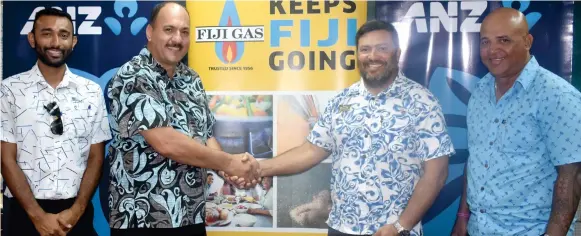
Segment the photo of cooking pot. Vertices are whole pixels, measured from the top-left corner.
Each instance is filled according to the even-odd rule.
[[[248,152],[256,158],[272,158],[273,154],[272,148],[273,132],[273,95],[209,95],[209,107],[215,116],[214,135],[224,151],[232,154]]]

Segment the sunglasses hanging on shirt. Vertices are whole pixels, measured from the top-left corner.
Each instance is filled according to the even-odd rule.
[[[61,117],[62,114],[56,102],[52,102],[48,104],[44,106],[44,107],[50,115],[54,117],[53,121],[50,125],[51,132],[56,135],[62,135],[63,133],[63,125]]]

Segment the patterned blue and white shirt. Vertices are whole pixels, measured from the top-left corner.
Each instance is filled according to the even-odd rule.
[[[330,152],[332,160],[331,193],[333,205],[327,223],[331,228],[347,234],[373,234],[383,225],[395,223],[403,212],[423,172],[421,164],[431,159],[454,154],[454,149],[446,127],[441,108],[435,96],[428,90],[419,84],[407,78],[400,73],[388,89],[375,96],[369,93],[361,81],[354,84],[332,99],[308,137],[310,142]],[[422,235],[422,227],[420,223],[413,228],[412,235]]]
[[[170,79],[166,71],[153,57],[148,49],[144,48],[128,62],[123,64],[108,86],[108,95],[112,119],[110,121],[113,137],[108,155],[110,168],[109,179],[109,226],[114,229],[149,228],[177,228],[204,223],[206,169],[179,163],[158,153],[149,145],[140,131],[164,127],[170,127],[204,145],[208,139],[212,137],[215,119],[208,106],[208,99],[199,75],[182,62],[177,65],[174,78]]]
[[[550,216],[554,183],[557,177],[556,166],[581,161],[581,139],[575,136],[581,132],[581,94],[565,80],[541,67],[533,56],[514,84],[497,103],[495,95],[495,78],[489,74],[482,78],[472,95],[468,105],[467,118],[469,153],[467,176],[468,182],[467,199],[472,215],[469,221],[468,230],[470,235],[539,235],[544,233]],[[574,227],[573,223],[568,235],[572,236]]]

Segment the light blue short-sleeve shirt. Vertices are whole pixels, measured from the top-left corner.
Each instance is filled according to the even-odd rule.
[[[435,97],[423,86],[399,74],[389,89],[373,97],[361,82],[356,83],[332,99],[308,137],[310,142],[329,151],[332,161],[331,194],[333,205],[327,222],[330,227],[344,233],[358,235],[373,235],[381,226],[394,223],[403,212],[423,172],[422,166],[426,161],[451,154],[455,152],[447,131],[440,105]],[[421,223],[413,228],[411,234],[415,236],[422,235]]]
[[[581,130],[581,93],[565,80],[540,66],[533,56],[514,84],[497,103],[495,95],[495,79],[490,73],[482,78],[473,92],[468,105],[467,118],[469,155],[467,167],[467,201],[472,214],[467,228],[470,235],[529,235],[538,236],[545,232],[551,211],[554,182],[557,177],[557,166],[581,161],[581,139],[577,136]],[[574,223],[567,235],[573,236]]]

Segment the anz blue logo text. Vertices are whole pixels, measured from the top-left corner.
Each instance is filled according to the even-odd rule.
[[[441,31],[448,32],[461,32],[476,33],[480,31],[481,22],[477,22],[488,8],[488,1],[464,1],[460,2],[447,2],[447,11],[442,2],[417,2],[411,5],[403,18],[398,24],[410,25],[414,22],[418,33],[437,33]],[[525,14],[530,29],[536,24],[541,17],[539,12],[524,13],[530,5],[530,1],[502,1],[503,7],[513,7],[514,3],[519,2],[520,6],[518,10]],[[459,16],[460,11],[465,11],[468,13],[462,20]],[[424,4],[429,4],[429,12],[425,11]]]
[[[74,33],[80,35],[102,35],[102,27],[94,25],[96,21],[101,14],[101,10],[102,10],[100,6],[82,6],[74,7],[76,6],[60,7],[55,6],[51,7],[64,11],[71,15],[72,20]],[[26,35],[32,30],[36,13],[46,8],[44,7],[36,7],[31,13],[28,18],[28,20],[20,31],[20,35]]]
[[[137,1],[133,0],[133,1],[118,0],[114,2],[114,10],[116,15],[120,18],[128,17],[128,19],[132,19],[135,15],[137,13],[138,7]],[[106,17],[104,20],[105,24],[109,27],[113,34],[117,35],[117,36],[121,34],[123,28],[120,21],[114,17]],[[139,17],[132,20],[130,27],[130,31],[133,36],[137,35],[146,25],[148,21],[146,17]],[[129,13],[124,17],[123,11],[125,8],[129,9]]]

